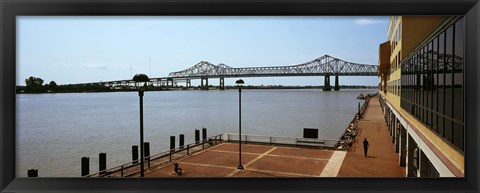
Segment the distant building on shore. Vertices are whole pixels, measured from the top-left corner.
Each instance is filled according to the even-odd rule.
[[[399,164],[405,168],[408,177],[464,177],[464,150],[465,146],[464,127],[464,80],[463,76],[464,62],[464,16],[391,16],[388,30],[387,41],[379,45],[379,87],[381,95],[380,99],[392,140],[397,145],[395,150],[399,156]]]

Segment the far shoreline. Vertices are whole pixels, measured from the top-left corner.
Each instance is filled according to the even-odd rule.
[[[73,93],[99,93],[122,92],[135,92],[139,90],[133,89],[128,87],[118,88],[111,88],[95,90],[49,90],[33,92],[26,91],[24,86],[17,86],[16,90],[16,94],[50,94]],[[242,89],[257,90],[277,90],[282,89],[286,90],[303,89],[323,89],[323,86],[242,86]],[[187,88],[182,86],[180,87],[147,87],[144,91],[199,91],[218,90],[222,90],[218,87],[213,86],[208,88],[208,90],[205,90],[200,87],[189,87]],[[377,89],[379,86],[367,86],[361,85],[357,86],[353,85],[347,86],[340,86],[340,90],[347,89]],[[236,90],[239,88],[236,86],[226,86],[224,90]],[[335,92],[334,90],[325,92]]]

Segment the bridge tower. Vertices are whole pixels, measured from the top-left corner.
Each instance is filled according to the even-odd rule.
[[[224,79],[224,77],[220,77],[220,88],[218,89],[222,90],[225,90]]]
[[[206,77],[202,77],[201,80],[201,89],[204,90],[208,90],[208,78]],[[204,81],[205,79],[205,83],[204,85]]]
[[[330,76],[327,72],[324,76],[324,86],[323,91],[331,91],[330,80]]]
[[[334,89],[335,91],[339,91],[339,76],[337,73],[335,76],[335,84]]]

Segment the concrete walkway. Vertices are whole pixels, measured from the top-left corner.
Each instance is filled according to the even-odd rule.
[[[405,167],[400,167],[398,153],[395,153],[395,147],[389,134],[385,120],[379,103],[378,96],[371,97],[368,107],[365,112],[364,117],[358,123],[359,134],[357,136],[355,141],[352,146],[348,151],[338,174],[337,177],[405,177]],[[365,137],[369,142],[368,156],[364,157],[363,141]]]

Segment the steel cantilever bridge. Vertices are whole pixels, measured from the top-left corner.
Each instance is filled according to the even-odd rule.
[[[330,83],[330,75],[335,76],[335,85],[334,90],[339,90],[339,85],[338,76],[378,76],[378,65],[372,65],[362,64],[347,62],[342,60],[328,55],[325,55],[314,60],[304,63],[287,66],[251,67],[234,68],[224,64],[215,65],[205,61],[202,61],[191,67],[181,71],[169,73],[168,77],[151,78],[152,84],[159,86],[159,85],[174,86],[177,82],[181,82],[185,81],[187,87],[191,87],[191,79],[201,79],[201,87],[204,89],[208,89],[208,78],[220,78],[220,89],[224,89],[224,78],[243,77],[266,77],[289,76],[324,76],[324,90],[331,90]],[[117,81],[101,82],[105,85],[131,84],[133,82],[126,80],[122,81]]]

